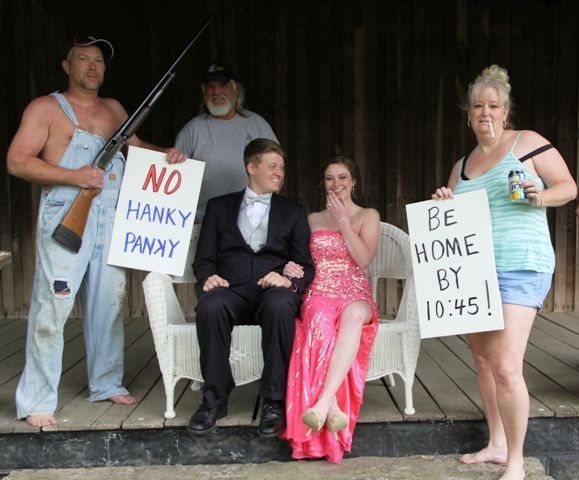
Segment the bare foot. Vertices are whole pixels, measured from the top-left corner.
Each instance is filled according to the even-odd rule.
[[[30,415],[26,417],[26,422],[31,425],[37,427],[43,427],[51,425],[54,425],[58,423],[56,419],[52,414],[46,413],[42,413],[40,414]]]
[[[480,464],[489,462],[503,465],[507,463],[507,451],[500,449],[495,449],[490,447],[486,447],[477,452],[465,454],[459,459],[460,463],[472,465],[473,464]]]
[[[503,476],[499,480],[522,480],[525,478],[524,465],[520,464],[518,465],[508,465]]]
[[[122,394],[118,395],[115,395],[110,397],[108,400],[112,402],[112,403],[124,405],[133,405],[137,403],[137,399],[131,395],[127,394]]]

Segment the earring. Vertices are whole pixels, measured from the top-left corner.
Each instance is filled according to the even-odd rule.
[[[469,127],[471,127],[470,121],[470,118],[467,117],[467,127],[471,128]]]
[[[507,124],[506,120],[503,120],[503,129],[505,129],[507,125]]]

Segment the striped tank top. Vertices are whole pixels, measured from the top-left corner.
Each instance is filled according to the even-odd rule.
[[[555,265],[555,257],[550,237],[546,215],[546,208],[537,208],[531,205],[526,201],[510,201],[508,174],[510,170],[524,170],[526,178],[536,182],[540,189],[544,189],[545,185],[541,178],[531,173],[519,160],[513,152],[515,146],[523,130],[518,134],[509,150],[501,161],[487,172],[473,179],[465,179],[460,176],[454,189],[455,194],[465,193],[476,190],[485,189],[488,196],[492,227],[492,233],[496,267],[498,271],[532,270],[538,272],[553,273]],[[464,169],[465,156],[461,160],[461,172]]]

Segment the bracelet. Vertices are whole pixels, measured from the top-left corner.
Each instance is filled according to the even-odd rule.
[[[349,218],[347,217],[342,217],[344,218],[340,218],[338,221],[338,224],[340,224],[347,221],[349,222]]]
[[[537,205],[537,208],[542,208],[544,206],[544,202],[543,198],[542,191],[539,191],[538,193],[539,201]]]

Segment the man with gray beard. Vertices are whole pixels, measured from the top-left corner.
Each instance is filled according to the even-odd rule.
[[[265,119],[256,113],[244,109],[244,90],[230,66],[219,63],[212,63],[204,70],[201,85],[201,90],[203,99],[199,114],[186,123],[177,136],[175,146],[188,157],[205,162],[205,170],[198,203],[195,223],[201,223],[205,212],[207,202],[210,198],[241,190],[247,185],[247,176],[244,165],[243,153],[247,144],[257,138],[265,138],[278,142],[272,129]]]

